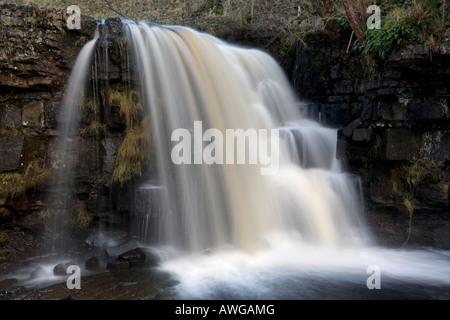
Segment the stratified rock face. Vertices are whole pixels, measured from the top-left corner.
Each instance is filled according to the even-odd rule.
[[[18,170],[20,167],[20,161],[22,152],[22,148],[24,143],[24,137],[0,137],[0,172]]]
[[[381,236],[396,244],[405,240],[409,218],[402,203],[406,194],[414,200],[415,228],[410,243],[446,246],[445,230],[449,230],[449,195],[450,175],[446,169],[450,162],[449,102],[450,42],[442,42],[432,61],[421,44],[411,44],[391,54],[386,61],[380,61],[368,72],[358,55],[347,53],[349,35],[333,40],[322,34],[315,34],[309,47],[298,46],[297,58],[293,78],[297,94],[307,102],[310,114],[324,123],[341,129],[337,144],[338,156],[349,164],[350,170],[360,175],[374,226]],[[127,84],[135,80],[124,78],[133,73],[126,70],[132,64],[123,57],[124,44],[120,18],[110,18],[100,25],[95,19],[82,15],[81,30],[72,30],[67,27],[68,12],[64,9],[45,8],[0,4],[0,173],[23,173],[33,161],[42,160],[49,167],[58,167],[58,122],[62,117],[60,110],[70,73],[80,48],[90,40],[98,26],[101,35],[97,45],[97,69],[90,79],[95,79],[98,89],[103,91],[98,96],[98,105],[86,105],[80,116],[80,127],[87,128],[94,120],[107,127],[100,136],[87,135],[74,138],[76,146],[67,150],[78,158],[73,174],[78,196],[92,215],[111,210],[122,210],[132,193],[132,189],[113,191],[109,183],[115,164],[118,148],[123,140],[124,122],[117,105],[108,103],[108,90],[123,92]],[[17,211],[41,210],[47,208],[46,198],[33,189],[33,194],[14,199],[10,195],[0,194],[0,217],[11,220]],[[421,162],[418,180],[408,186],[407,176],[414,173],[412,163]],[[421,225],[425,226],[427,236],[421,238]],[[421,219],[420,213],[427,211],[427,218]],[[111,193],[117,193],[117,198],[111,197]],[[383,212],[375,217],[374,212]]]
[[[80,49],[73,45],[78,38],[77,44],[82,45],[86,38],[92,36],[96,24],[94,19],[83,17],[81,30],[71,30],[67,28],[67,20],[69,16],[66,10],[60,9],[41,8],[32,6],[20,6],[4,4],[1,6],[0,21],[1,29],[0,38],[0,65],[2,71],[0,75],[0,87],[7,89],[3,87],[40,90],[45,89],[56,89],[65,86],[68,69],[74,61],[75,56]]]
[[[97,29],[101,35],[95,52],[97,59],[96,69],[87,77],[91,84],[94,79],[98,91],[113,87],[117,90],[123,90],[125,81],[128,85],[130,79],[122,80],[123,68],[128,62],[123,58],[122,27],[121,19],[114,18],[108,19],[103,24],[91,17],[81,15],[81,29],[69,29],[67,22],[70,15],[65,8],[48,8],[0,3],[0,220],[20,223],[18,212],[27,214],[26,225],[41,228],[42,220],[37,213],[47,212],[51,205],[51,191],[48,186],[55,171],[62,166],[59,139],[60,120],[65,118],[61,111],[72,68],[81,49],[94,35]],[[87,83],[83,104],[79,115],[80,135],[68,140],[66,150],[75,161],[74,171],[65,177],[73,182],[77,201],[81,202],[92,217],[105,215],[111,211],[110,179],[115,166],[117,151],[123,139],[124,122],[117,108],[109,108],[107,92],[98,93]],[[100,128],[99,135],[86,129],[81,135],[82,128],[91,128],[93,123]]]
[[[348,38],[340,42],[332,41],[324,35],[314,35],[314,44],[307,47],[300,46],[297,55],[297,64],[294,75],[297,93],[309,103],[310,111],[325,124],[340,128],[337,144],[337,157],[345,161],[351,170],[361,177],[367,205],[374,229],[384,242],[399,246],[408,238],[409,210],[413,211],[412,229],[408,243],[443,247],[447,238],[441,235],[450,232],[449,222],[450,218],[449,197],[450,173],[447,168],[450,163],[450,115],[449,111],[450,91],[450,40],[443,40],[439,46],[439,51],[430,57],[423,44],[409,44],[394,52],[383,61],[379,60],[369,69],[354,52],[347,52]]]

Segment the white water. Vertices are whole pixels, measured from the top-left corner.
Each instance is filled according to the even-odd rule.
[[[153,137],[156,149],[160,185],[167,191],[164,212],[159,222],[162,243],[195,252],[229,245],[247,251],[256,250],[260,238],[275,233],[297,232],[307,243],[338,245],[359,245],[365,241],[363,227],[356,217],[361,210],[358,185],[340,170],[338,162],[334,160],[335,130],[325,128],[303,117],[288,82],[279,66],[270,56],[258,50],[249,50],[227,44],[211,36],[183,27],[164,27],[141,23],[127,22],[125,26],[131,49],[136,59],[144,105],[152,120]],[[215,128],[224,133],[226,129],[279,129],[295,137],[281,141],[279,173],[271,176],[261,176],[259,165],[173,165],[169,154],[174,144],[169,138],[175,129],[184,128],[193,130],[193,121],[202,121],[204,129]]]
[[[52,250],[61,248],[67,245],[67,230],[65,226],[68,213],[72,210],[74,204],[73,201],[74,182],[72,178],[75,163],[78,158],[76,154],[74,154],[78,140],[79,118],[82,103],[94,52],[99,35],[98,29],[94,32],[94,37],[85,44],[78,55],[71,73],[61,109],[61,116],[58,125],[59,135],[53,155],[52,164],[59,170],[51,187],[51,199],[53,206],[53,214],[52,225],[48,227],[52,233]]]
[[[334,298],[349,297],[342,291],[362,288],[366,290],[367,266],[378,265],[383,275],[383,288],[398,288],[410,284],[441,287],[450,285],[450,258],[448,252],[428,249],[411,251],[379,248],[373,245],[364,221],[359,180],[343,172],[335,156],[336,131],[322,126],[305,118],[281,69],[271,57],[263,52],[230,45],[211,36],[183,27],[167,27],[127,21],[125,25],[131,51],[135,56],[144,104],[152,119],[152,133],[156,147],[160,186],[164,198],[162,212],[152,219],[161,244],[175,250],[160,268],[171,273],[180,281],[177,292],[179,298],[224,298],[271,299],[326,298],[331,286],[337,287]],[[193,121],[202,121],[204,126],[221,130],[240,128],[268,129],[279,128],[282,139],[279,173],[272,176],[261,176],[257,165],[173,165],[170,158],[171,134],[177,128],[192,129]],[[403,296],[394,292],[393,298]],[[351,298],[362,298],[357,293]]]
[[[175,250],[160,268],[171,273],[180,281],[177,292],[179,298],[231,298],[266,299],[327,298],[327,288],[334,285],[340,290],[366,288],[367,266],[378,265],[383,273],[384,288],[414,283],[440,287],[450,285],[450,258],[448,252],[428,249],[411,251],[379,248],[372,244],[371,237],[365,226],[359,180],[343,172],[335,156],[336,131],[306,119],[281,69],[271,57],[263,52],[230,45],[211,36],[183,27],[167,27],[127,21],[125,25],[131,51],[135,56],[144,104],[152,119],[152,134],[156,148],[160,187],[164,197],[162,212],[152,219],[161,244]],[[279,129],[282,140],[279,172],[272,176],[261,176],[257,165],[172,165],[169,149],[174,145],[169,136],[176,128],[192,129],[193,121],[202,121],[204,127],[220,129]]]
[[[374,246],[365,225],[359,179],[343,172],[335,156],[336,130],[324,127],[305,118],[285,76],[275,61],[265,53],[229,45],[211,36],[183,27],[165,27],[127,21],[125,28],[130,40],[130,48],[136,59],[144,105],[152,120],[152,135],[156,144],[159,178],[158,185],[144,185],[141,189],[163,199],[157,203],[157,217],[148,212],[137,218],[135,228],[143,241],[156,238],[164,259],[160,269],[171,273],[181,282],[177,287],[177,298],[198,299],[231,298],[251,299],[372,298],[371,291],[366,288],[367,266],[374,265],[380,266],[382,292],[400,288],[389,297],[395,298],[407,296],[450,299],[449,295],[441,294],[450,288],[450,252],[430,249],[417,250],[387,249]],[[177,128],[191,128],[195,120],[201,120],[206,128],[230,129],[237,128],[278,128],[283,141],[279,173],[273,176],[261,176],[258,165],[194,165],[176,166],[171,163],[170,154],[171,147],[170,134]],[[75,64],[63,109],[66,125],[60,136],[63,172],[70,172],[74,164],[68,153],[73,132],[77,130],[76,117],[98,34],[82,48]],[[55,263],[42,265],[36,278],[25,280],[27,285],[55,282],[52,269]],[[62,173],[54,190],[62,193],[61,202],[71,200],[71,187]],[[433,288],[429,296],[419,290],[411,284]]]

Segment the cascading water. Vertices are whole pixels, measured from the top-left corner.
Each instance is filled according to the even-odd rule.
[[[179,298],[279,298],[283,299],[321,297],[313,285],[337,284],[340,279],[348,279],[347,290],[366,283],[366,268],[372,264],[380,264],[387,278],[412,280],[421,273],[422,281],[450,283],[450,277],[444,273],[448,264],[448,253],[390,251],[371,246],[371,238],[364,222],[361,189],[357,178],[343,172],[335,156],[336,130],[324,127],[304,116],[281,69],[269,55],[258,50],[245,49],[225,43],[210,35],[179,26],[161,26],[143,22],[123,21],[130,49],[136,61],[137,77],[141,86],[142,102],[152,121],[152,137],[155,148],[159,186],[151,185],[161,198],[157,212],[148,220],[148,211],[144,221],[151,221],[152,228],[140,226],[144,238],[153,238],[145,232],[158,233],[158,243],[177,249],[175,256],[163,263],[162,269],[173,273],[181,283],[178,288]],[[259,130],[279,129],[279,168],[275,175],[261,175],[262,164],[248,164],[251,150],[247,149],[247,164],[231,164],[219,161],[213,164],[202,163],[202,157],[213,145],[218,151],[231,152],[217,137],[226,137],[226,129]],[[188,143],[186,164],[173,164],[173,147],[181,141],[180,136],[172,135],[179,128],[194,136]],[[223,134],[207,136],[208,128]],[[422,259],[434,260],[430,265],[421,264]],[[263,142],[273,142],[272,137],[264,136]],[[410,263],[414,266],[409,269],[398,265]]]
[[[377,265],[382,269],[385,298],[410,297],[410,290],[427,293],[427,285],[450,287],[450,256],[447,251],[429,250],[390,250],[374,246],[364,221],[361,188],[358,178],[344,172],[335,157],[336,130],[322,126],[306,117],[280,67],[269,55],[261,51],[233,46],[214,37],[185,27],[159,25],[123,20],[130,55],[135,63],[136,79],[140,86],[141,103],[151,122],[151,139],[154,145],[153,157],[156,162],[156,180],[142,185],[136,197],[139,214],[134,220],[134,229],[143,244],[157,248],[165,254],[160,269],[171,273],[179,282],[176,298],[308,299],[315,298],[373,298],[366,286],[368,265]],[[77,134],[76,113],[98,37],[98,33],[80,51],[70,79],[68,93],[62,111],[64,127],[59,138],[61,153],[59,164],[62,168],[53,190],[57,200],[57,209],[62,212],[71,206],[73,185],[68,177],[76,157],[70,155],[70,143]],[[243,164],[232,164],[217,156],[239,150],[237,138],[235,148],[227,148],[227,129],[247,133],[245,160]],[[182,157],[194,164],[175,164],[172,151],[181,141],[172,133],[180,131],[194,135]],[[261,161],[275,154],[278,146],[280,156],[273,162]],[[450,298],[440,289],[430,297]],[[261,174],[272,165],[277,169],[271,174]],[[249,163],[254,150],[258,161]],[[406,283],[409,287],[407,291],[396,290]],[[249,146],[255,141],[259,142],[255,150]],[[54,232],[61,234],[57,221]],[[107,67],[107,43],[104,62]],[[213,157],[218,163],[207,164]]]
[[[75,162],[78,158],[75,154],[78,134],[80,107],[83,102],[84,91],[88,80],[88,76],[92,61],[93,53],[96,47],[96,43],[99,37],[99,32],[97,28],[93,38],[84,45],[78,56],[69,79],[68,86],[61,109],[58,128],[60,132],[53,157],[53,160],[57,167],[58,172],[50,189],[53,214],[52,215],[52,226],[49,228],[52,233],[52,249],[61,249],[68,243],[65,243],[67,229],[65,225],[71,210],[73,209],[74,182],[72,178]]]
[[[161,27],[143,23],[126,22],[125,27],[137,63],[143,102],[150,115],[158,160],[159,181],[166,192],[165,208],[159,222],[162,243],[181,247],[193,252],[230,245],[250,251],[257,249],[263,239],[275,234],[295,233],[306,241],[336,245],[362,243],[363,227],[356,218],[361,209],[358,197],[359,191],[351,178],[342,172],[334,156],[336,132],[303,118],[287,81],[280,68],[270,56],[258,50],[247,50],[226,44],[211,36],[183,27]],[[193,138],[194,159],[209,143],[202,142],[204,130],[214,128],[225,134],[227,129],[259,130],[281,129],[279,171],[276,175],[261,175],[261,164],[196,164],[174,165],[171,159],[171,149],[175,146],[170,134],[180,128],[200,133],[193,123],[201,121],[201,136]]]

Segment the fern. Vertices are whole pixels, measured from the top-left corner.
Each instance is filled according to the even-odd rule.
[[[408,33],[407,22],[406,20],[402,20],[388,26],[384,29],[367,29],[365,32],[365,38],[366,40],[364,44],[360,44],[358,40],[356,40],[355,49],[362,51],[365,54],[371,53],[376,55],[384,60],[389,53],[397,46],[401,43]]]

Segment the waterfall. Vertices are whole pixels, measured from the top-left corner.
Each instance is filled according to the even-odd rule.
[[[150,159],[153,167],[143,171],[153,174],[136,189],[132,230],[139,238],[141,247],[150,246],[161,254],[160,270],[171,273],[178,282],[175,298],[264,299],[316,299],[349,297],[353,299],[363,297],[376,298],[366,286],[368,266],[380,267],[383,275],[383,294],[395,289],[391,297],[408,296],[418,288],[418,296],[427,293],[429,287],[438,289],[430,297],[438,296],[450,286],[449,266],[450,256],[446,250],[392,250],[374,246],[365,222],[361,185],[358,177],[346,173],[336,157],[337,129],[326,127],[308,118],[296,97],[287,78],[275,60],[265,52],[229,44],[210,35],[182,26],[162,26],[149,23],[123,20],[127,48],[124,75],[127,81],[125,90],[131,90],[136,81],[145,118],[151,122],[143,126],[152,144]],[[66,245],[69,239],[64,224],[69,214],[73,216],[74,190],[73,172],[79,158],[76,144],[79,137],[79,111],[93,56],[93,98],[102,100],[105,113],[100,121],[108,121],[109,69],[108,37],[100,38],[97,30],[94,37],[84,45],[74,65],[58,121],[60,133],[55,147],[53,163],[59,170],[51,190],[54,214],[52,248]],[[49,273],[53,277],[53,264],[44,268],[45,279]],[[101,75],[95,67],[104,64],[105,74]],[[134,281],[126,282],[127,290],[138,283]],[[104,47],[95,55],[96,45],[100,42]],[[113,283],[110,288],[124,287]],[[98,85],[99,77],[106,81]],[[104,96],[94,95],[100,90]],[[448,289],[442,297],[448,297]]]
[[[140,190],[157,208],[144,211],[138,227],[143,240],[149,240],[165,254],[160,269],[171,274],[181,283],[176,288],[177,298],[188,299],[298,299],[324,296],[323,291],[332,293],[337,298],[360,287],[367,297],[367,272],[373,265],[383,271],[383,287],[397,288],[403,283],[437,286],[441,283],[450,284],[448,253],[430,250],[416,251],[389,250],[376,247],[365,222],[361,183],[358,178],[345,172],[336,157],[337,130],[310,120],[304,113],[283,71],[272,57],[263,51],[232,45],[210,35],[182,26],[161,26],[143,22],[124,21],[124,27],[130,50],[135,62],[136,78],[140,86],[142,105],[151,120],[151,134],[157,175],[156,180],[142,186]],[[236,151],[238,144],[229,148],[227,130],[248,132],[244,160],[241,164],[225,161],[216,155]],[[278,150],[278,166],[273,174],[262,174],[268,162],[250,162],[255,140],[264,142],[257,151],[266,154]],[[267,132],[278,132],[278,139],[272,135]]]
[[[279,234],[289,234],[303,242],[336,246],[345,245],[361,245],[367,241],[364,225],[360,220],[362,209],[358,180],[343,172],[335,156],[336,130],[322,126],[306,118],[301,111],[290,84],[276,61],[263,51],[244,48],[226,43],[210,35],[182,26],[161,26],[143,22],[124,21],[125,30],[136,65],[144,109],[150,115],[152,135],[156,156],[159,187],[164,191],[160,193],[163,199],[159,215],[151,220],[157,227],[160,243],[193,252],[230,246],[253,252]],[[190,133],[221,132],[225,138],[227,130],[280,130],[278,174],[261,175],[262,163],[249,163],[251,149],[247,150],[247,162],[242,164],[212,163],[174,164],[171,153],[176,144],[171,134],[182,127]],[[193,159],[205,152],[209,142],[194,136],[191,150]],[[266,142],[273,142],[273,137],[266,137]],[[250,136],[247,146],[252,142]]]
[[[83,101],[86,84],[91,66],[93,54],[96,47],[96,43],[99,37],[98,29],[94,32],[94,37],[84,45],[77,57],[70,76],[62,105],[58,122],[59,135],[57,139],[52,161],[58,172],[51,186],[50,194],[51,192],[52,212],[51,226],[48,227],[52,233],[51,237],[52,241],[51,246],[52,250],[64,249],[68,242],[66,225],[74,206],[73,194],[74,190],[73,171],[78,158],[77,151],[80,107]]]

